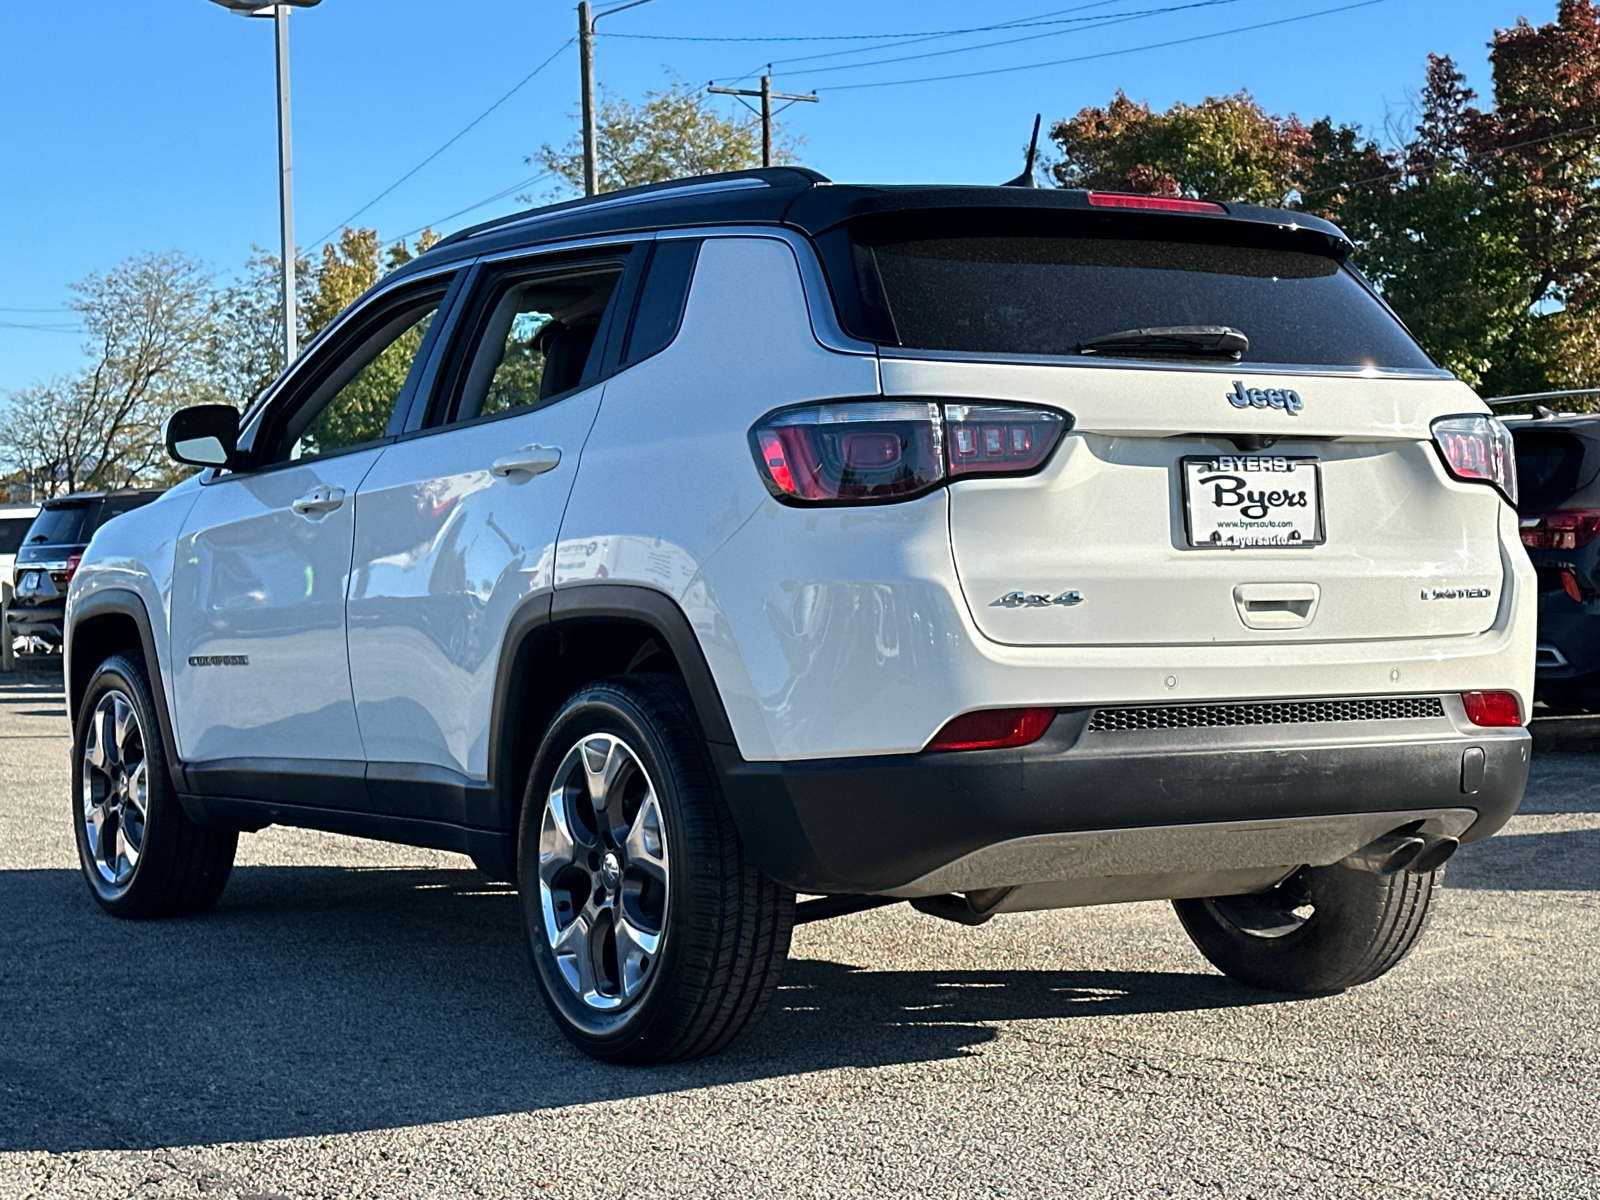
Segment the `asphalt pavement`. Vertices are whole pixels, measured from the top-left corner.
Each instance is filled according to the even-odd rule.
[[[1165,903],[1013,915],[967,930],[898,906],[800,928],[780,998],[759,1028],[714,1060],[653,1069],[617,1069],[582,1058],[554,1030],[535,994],[513,894],[456,856],[279,828],[248,836],[220,906],[200,919],[128,924],[100,914],[77,871],[67,809],[69,744],[57,686],[0,676],[0,1197],[122,1198],[840,1196],[1081,1197],[1600,1197],[1600,722],[1568,722],[1540,730],[1529,799],[1503,835],[1461,851],[1421,947],[1385,979],[1334,998],[1300,999],[1253,992],[1220,977],[1191,947]]]

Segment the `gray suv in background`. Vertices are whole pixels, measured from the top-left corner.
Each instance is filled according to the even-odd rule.
[[[45,501],[17,548],[13,570],[14,597],[10,609],[6,635],[16,640],[25,653],[60,653],[67,587],[89,542],[99,527],[116,516],[147,504],[162,494],[162,489],[125,489],[112,491],[83,492]]]

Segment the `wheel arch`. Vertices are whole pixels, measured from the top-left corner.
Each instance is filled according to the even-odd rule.
[[[142,597],[135,591],[119,588],[106,588],[75,599],[70,626],[65,635],[65,681],[69,720],[75,728],[81,704],[95,670],[109,656],[125,650],[139,650],[145,662],[148,681],[156,706],[165,757],[176,782],[183,786],[182,768],[150,618]]]
[[[506,828],[514,829],[520,814],[523,788],[540,740],[561,703],[584,684],[607,676],[642,672],[675,674],[685,681],[707,741],[734,746],[734,734],[698,639],[681,607],[667,594],[642,585],[587,583],[529,599],[510,622],[502,647],[489,735],[488,762]]]

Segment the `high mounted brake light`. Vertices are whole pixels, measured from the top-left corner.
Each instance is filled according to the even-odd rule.
[[[1437,419],[1430,426],[1437,447],[1449,473],[1458,480],[1491,484],[1516,506],[1518,493],[1513,445],[1510,433],[1504,424],[1492,416],[1467,415]]]
[[[1025,475],[1042,468],[1071,422],[1064,413],[1032,406],[1000,403],[977,403],[875,399],[835,401],[787,408],[768,414],[751,430],[750,441],[763,482],[774,497],[789,504],[878,503],[899,501],[922,495],[950,480],[970,476]]]
[[[1090,191],[1088,201],[1092,206],[1101,207],[1180,213],[1227,214],[1226,206],[1215,202],[1138,194]]]

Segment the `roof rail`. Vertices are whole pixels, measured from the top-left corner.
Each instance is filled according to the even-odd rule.
[[[1585,389],[1572,389],[1511,395],[1485,400],[1490,407],[1572,397],[1600,396],[1600,388],[1587,388]]]
[[[475,225],[442,239],[436,246],[447,246],[504,229],[569,215],[578,211],[589,211],[651,201],[663,197],[714,193],[772,186],[825,183],[832,182],[820,173],[801,167],[777,167],[718,173],[652,183],[541,207],[525,212],[512,214]]]

